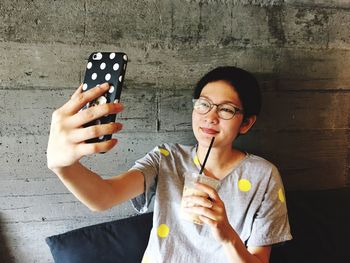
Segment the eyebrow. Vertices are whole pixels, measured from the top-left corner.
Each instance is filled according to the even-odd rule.
[[[231,104],[235,106],[236,107],[240,108],[237,104],[231,101],[227,100],[225,101],[224,101],[218,104]],[[204,95],[199,96],[207,99],[212,102],[212,100],[208,97]]]

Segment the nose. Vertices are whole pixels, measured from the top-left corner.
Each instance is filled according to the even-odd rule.
[[[205,116],[205,120],[210,123],[214,123],[214,124],[218,123],[219,119],[218,113],[217,110],[217,106],[215,105],[214,104],[212,108]]]

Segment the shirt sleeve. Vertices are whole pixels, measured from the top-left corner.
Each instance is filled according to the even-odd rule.
[[[273,166],[272,169],[270,179],[263,199],[260,208],[259,208],[252,225],[251,234],[247,242],[247,246],[263,246],[272,245],[292,239],[288,217],[286,202],[283,184],[279,173],[276,167]]]
[[[156,191],[157,181],[157,177],[159,173],[159,168],[160,158],[159,147],[155,147],[154,149],[142,158],[136,161],[130,170],[138,170],[143,174],[144,178],[144,186],[145,192],[134,198],[130,201],[137,212],[143,213],[147,212],[150,203]]]

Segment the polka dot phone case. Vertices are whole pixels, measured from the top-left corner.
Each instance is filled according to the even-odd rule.
[[[83,83],[83,92],[84,92],[98,85],[108,82],[110,85],[110,90],[100,97],[86,104],[82,110],[98,105],[108,103],[119,102],[126,69],[128,59],[126,53],[116,52],[94,52],[89,57]],[[85,127],[113,122],[115,122],[116,114],[112,114],[90,122],[85,125]],[[87,140],[86,142],[90,143],[106,141],[111,139],[112,135],[105,135],[100,137]]]

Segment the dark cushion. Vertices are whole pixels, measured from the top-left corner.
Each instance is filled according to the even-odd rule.
[[[340,189],[316,191],[294,191],[286,193],[289,217],[293,239],[281,246],[273,247],[271,257],[271,263],[306,263],[315,262],[319,263],[340,262],[350,262],[349,250],[350,230],[350,188],[344,188]]]
[[[148,242],[150,232],[152,225],[152,213],[132,217],[99,224],[85,227],[54,236],[47,237],[45,240],[50,248],[53,257],[56,263],[94,263],[98,262],[105,263],[111,262],[115,263],[117,262],[140,263]]]

